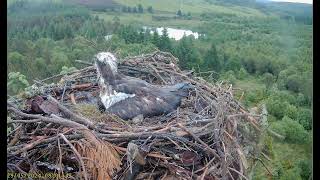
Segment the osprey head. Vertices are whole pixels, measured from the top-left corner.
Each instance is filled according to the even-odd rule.
[[[95,66],[97,70],[99,82],[100,92],[100,98],[101,102],[104,106],[104,109],[107,109],[116,103],[128,98],[136,96],[133,94],[127,94],[120,92],[116,92],[113,88],[114,83],[115,85],[115,81],[117,73],[117,60],[115,56],[112,53],[108,52],[101,52],[94,56]]]
[[[100,52],[94,56],[95,66],[97,70],[98,77],[100,84],[100,85],[104,85],[105,83],[112,84],[117,73],[117,60],[115,56],[112,53],[108,52]]]
[[[100,52],[94,56],[95,64],[99,73],[101,73],[103,66],[109,65],[109,67],[113,74],[116,74],[117,72],[117,60],[115,56],[112,53],[108,52]]]

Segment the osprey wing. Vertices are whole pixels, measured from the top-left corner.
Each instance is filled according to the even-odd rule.
[[[113,88],[118,92],[122,92],[128,94],[145,95],[150,93],[154,87],[150,84],[145,81],[138,79],[123,79],[119,80],[116,80]]]

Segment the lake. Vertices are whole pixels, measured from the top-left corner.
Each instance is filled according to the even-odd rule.
[[[187,36],[193,35],[195,39],[198,39],[200,34],[198,32],[194,32],[190,30],[179,29],[171,28],[167,28],[167,30],[169,38],[172,38],[176,40],[180,40],[184,35],[185,34]],[[162,36],[162,32],[164,28],[165,27],[153,28],[147,27],[145,26],[142,28],[146,29],[150,29],[152,34],[153,32],[153,30],[151,29],[156,29],[156,30],[160,36],[161,34]]]
[[[175,39],[177,41],[181,39],[184,35],[185,34],[187,36],[193,35],[195,39],[198,39],[200,35],[198,32],[194,32],[190,30],[179,29],[171,28],[167,28],[167,30],[169,38]],[[143,30],[150,29],[150,33],[153,34],[154,30],[155,29],[158,33],[159,35],[163,35],[162,34],[164,27],[156,28],[146,27],[148,26],[143,26]],[[104,36],[105,40],[108,41],[112,38],[112,36],[111,34],[109,35]]]

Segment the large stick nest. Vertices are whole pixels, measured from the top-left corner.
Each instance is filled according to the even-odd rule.
[[[48,172],[55,173],[48,175],[57,176],[61,179],[184,179],[245,179],[248,172],[247,152],[243,150],[245,142],[253,141],[239,130],[244,126],[252,132],[259,132],[259,116],[250,114],[233,97],[232,86],[225,84],[212,84],[192,74],[181,71],[178,66],[178,60],[169,53],[156,52],[151,54],[124,59],[120,62],[119,71],[126,75],[140,78],[157,85],[168,85],[180,82],[191,82],[196,88],[187,98],[183,99],[182,105],[175,111],[166,115],[149,118],[136,118],[132,120],[125,121],[111,114],[100,112],[96,106],[99,89],[97,83],[95,67],[90,66],[65,75],[58,83],[49,85],[41,81],[33,85],[28,98],[12,99],[8,100],[8,124],[11,130],[7,135],[8,155],[7,163],[9,172],[32,173],[39,173],[46,177]]]

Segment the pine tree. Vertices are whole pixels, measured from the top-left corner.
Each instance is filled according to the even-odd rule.
[[[140,29],[138,35],[137,39],[137,43],[144,43],[145,41],[145,33],[143,29]]]
[[[152,40],[151,32],[150,29],[147,28],[144,34],[144,42],[151,42]]]
[[[176,47],[174,52],[175,56],[179,58],[179,64],[182,69],[190,69],[194,67],[197,67],[198,64],[200,64],[200,56],[198,52],[199,51],[196,51],[193,43],[193,39],[191,38],[189,38],[184,35],[182,39],[179,42],[178,46]]]
[[[180,9],[177,11],[177,14],[180,18],[182,15],[182,13]]]
[[[152,39],[152,43],[158,47],[160,46],[160,37],[157,31],[158,30],[154,30],[153,36]]]
[[[122,12],[128,12],[128,8],[125,6],[122,7]]]
[[[151,6],[150,5],[147,9],[147,10],[149,13],[153,13],[153,7]]]
[[[212,44],[210,49],[207,52],[204,57],[204,62],[203,67],[207,70],[213,70],[217,72],[220,72],[221,70],[221,63],[218,57],[217,51],[215,46],[216,45]]]
[[[144,10],[141,4],[138,4],[138,11],[139,13],[143,13]]]
[[[137,13],[138,12],[137,7],[133,7],[133,13]]]
[[[120,25],[120,18],[117,16],[116,15],[113,19],[112,26],[113,28],[113,32],[115,32],[119,29]]]
[[[168,32],[166,28],[164,28],[162,32],[162,35],[160,39],[160,44],[159,48],[160,50],[169,52],[172,51],[172,45],[170,39],[168,35]]]

